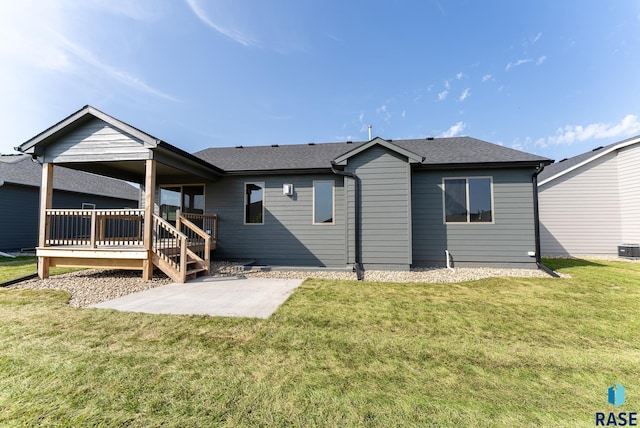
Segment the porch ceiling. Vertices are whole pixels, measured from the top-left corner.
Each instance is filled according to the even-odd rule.
[[[144,184],[145,178],[145,160],[134,160],[132,161],[76,162],[55,164],[68,168],[97,174],[140,184]],[[160,162],[158,162],[156,168],[156,184],[176,184],[191,183],[205,181],[215,181],[218,177],[208,172],[198,172],[197,170],[185,171],[176,167]]]

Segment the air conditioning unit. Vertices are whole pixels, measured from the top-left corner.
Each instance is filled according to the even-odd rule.
[[[290,196],[292,196],[294,191],[294,189],[293,184],[283,184],[283,195]]]
[[[623,244],[618,247],[618,256],[625,258],[633,258],[635,259],[640,258],[640,244]]]

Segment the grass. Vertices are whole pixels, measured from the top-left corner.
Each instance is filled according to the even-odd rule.
[[[37,272],[37,258],[33,256],[19,256],[15,258],[5,257],[0,257],[0,283],[26,276]],[[54,267],[50,269],[50,275],[56,275],[70,272],[80,270],[76,268],[62,268]]]
[[[593,262],[581,260],[548,260],[549,267],[571,275],[572,279],[499,278],[456,284],[397,284],[307,280],[269,320],[189,316],[161,316],[67,307],[64,292],[0,289],[0,426],[330,426],[594,426],[595,412],[615,410],[606,401],[607,388],[618,381],[627,388],[627,403],[617,411],[640,411],[640,264],[624,262]]]

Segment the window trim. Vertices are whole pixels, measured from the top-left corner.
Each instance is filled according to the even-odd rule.
[[[96,204],[94,203],[90,203],[82,202],[81,209],[84,210],[90,210],[88,209],[95,210],[96,208]]]
[[[454,176],[448,177],[442,177],[442,204],[443,224],[448,225],[488,225],[495,224],[495,203],[493,176]],[[469,179],[490,179],[491,216],[491,222],[470,222],[470,216],[471,214],[469,208],[470,199],[469,188]],[[466,222],[446,222],[446,180],[457,180],[465,180],[466,205],[467,217]]]
[[[313,180],[312,185],[312,225],[324,226],[328,226],[335,225],[335,180]],[[324,222],[317,223],[315,217],[316,209],[315,211],[316,203],[316,189],[315,187],[316,183],[331,183],[332,199],[332,222],[328,223]]]
[[[265,214],[266,192],[266,186],[264,181],[244,181],[243,184],[243,205],[242,209],[243,225],[250,226],[260,226],[265,224]],[[247,196],[246,188],[248,184],[253,184],[261,186],[263,194],[262,197],[262,223],[248,223],[246,218],[247,214]]]

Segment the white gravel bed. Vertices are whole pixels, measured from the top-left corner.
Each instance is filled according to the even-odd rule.
[[[152,281],[144,282],[140,271],[88,269],[71,273],[53,276],[45,280],[33,279],[15,285],[10,288],[33,289],[48,289],[63,290],[70,293],[69,305],[76,308],[88,306],[120,297],[136,292],[172,283],[173,281],[157,270]],[[365,271],[365,280],[379,282],[419,282],[442,283],[460,282],[500,276],[517,277],[550,277],[543,271],[532,269],[468,268],[456,268],[455,273],[445,268],[420,268],[409,271]],[[260,278],[301,279],[312,278],[346,280],[356,280],[356,274],[350,271],[331,271],[327,270],[307,271],[282,271],[278,270],[264,271],[255,270],[243,271],[236,268],[237,264],[217,261],[212,263],[212,276],[240,276]]]
[[[501,276],[514,277],[530,277],[549,278],[550,276],[541,270],[533,269],[478,268],[456,268],[454,272],[445,268],[415,268],[408,271],[364,271],[364,281],[383,282],[418,282],[441,283],[461,282]],[[261,278],[301,279],[312,278],[346,280],[356,280],[356,274],[350,271],[331,271],[327,270],[309,271],[292,271],[271,270],[261,271],[257,269],[244,271],[235,269],[233,263],[227,262],[212,262],[212,269],[213,275],[228,276],[235,276],[240,275],[248,277]]]
[[[10,288],[35,289],[48,289],[63,290],[70,293],[69,305],[73,307],[83,307],[124,296],[136,292],[172,283],[173,281],[160,272],[156,271],[152,280],[147,282],[142,281],[142,271],[105,270],[97,269],[89,269],[70,273],[53,276],[45,280],[35,279],[19,283]]]

